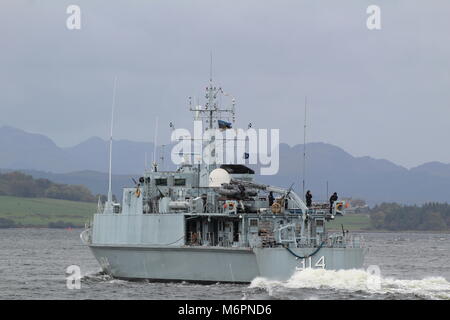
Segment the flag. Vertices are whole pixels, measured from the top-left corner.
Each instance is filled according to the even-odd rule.
[[[224,121],[222,120],[218,120],[218,125],[220,129],[228,129],[232,128],[232,124],[229,122]]]

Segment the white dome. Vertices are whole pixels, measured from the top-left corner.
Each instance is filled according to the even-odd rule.
[[[230,183],[231,179],[231,177],[227,171],[221,168],[217,168],[212,171],[209,176],[209,187],[221,187],[222,184],[226,183]]]

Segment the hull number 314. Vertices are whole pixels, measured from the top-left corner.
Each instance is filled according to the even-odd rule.
[[[320,268],[325,269],[325,257],[323,256],[321,256],[313,266],[312,257],[310,257],[303,259],[299,259],[300,264],[301,265],[296,267],[296,270],[303,270],[307,268]]]

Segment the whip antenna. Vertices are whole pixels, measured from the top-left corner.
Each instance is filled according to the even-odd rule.
[[[307,112],[307,98],[305,95],[304,117],[304,136],[303,155],[303,197],[305,197],[305,193],[306,175],[306,132],[307,124],[306,120]]]
[[[210,53],[210,82],[212,82],[213,64],[213,59],[212,50]]]
[[[116,92],[117,80],[117,76],[114,77],[113,95],[112,99],[111,116],[110,135],[109,156],[109,178],[108,199],[108,203],[111,204],[112,202],[112,154],[113,134],[114,113],[115,105]]]
[[[156,117],[155,122],[155,126],[154,143],[153,160],[153,171],[156,172],[157,170],[156,154],[157,146],[157,142],[158,124],[158,117]]]

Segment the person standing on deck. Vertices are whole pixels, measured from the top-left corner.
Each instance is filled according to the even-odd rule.
[[[306,205],[309,209],[311,207],[312,203],[312,195],[310,191],[311,190],[308,190],[305,196],[306,201]]]
[[[271,207],[274,201],[274,199],[273,192],[270,192],[268,197],[269,203],[269,207]]]
[[[330,213],[332,213],[333,203],[338,200],[338,196],[336,192],[334,192],[332,196],[330,198]]]

